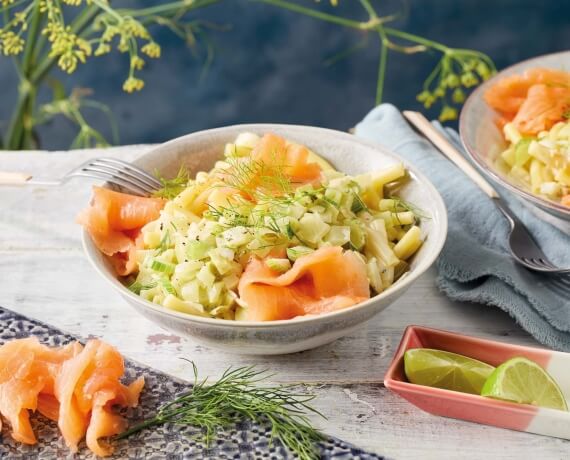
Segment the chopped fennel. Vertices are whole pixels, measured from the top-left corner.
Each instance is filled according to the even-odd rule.
[[[277,166],[272,172],[268,166],[252,158],[252,153],[261,138],[254,133],[241,133],[233,143],[226,144],[224,161],[218,161],[211,172],[200,172],[191,180],[182,174],[168,186],[167,196],[174,190],[179,193],[169,198],[159,218],[142,228],[144,247],[137,251],[138,275],[129,287],[131,291],[150,301],[180,312],[201,316],[237,320],[244,317],[247,307],[239,298],[238,287],[244,269],[251,257],[263,259],[266,266],[278,275],[289,271],[299,259],[323,247],[333,246],[355,251],[364,262],[371,292],[380,293],[402,276],[409,266],[408,260],[421,246],[420,211],[397,197],[388,195],[386,185],[392,186],[405,178],[406,172],[402,164],[391,165],[382,170],[353,177],[331,169],[323,169],[320,183],[293,184]]]

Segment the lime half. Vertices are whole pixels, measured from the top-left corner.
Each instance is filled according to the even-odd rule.
[[[473,394],[480,394],[482,387],[489,376],[496,368],[483,362],[453,353],[434,349],[419,348],[407,350],[404,356],[405,372],[408,379],[411,383]]]
[[[549,374],[541,367],[533,361],[520,357],[515,357],[498,366],[485,383],[481,392],[482,396],[518,403],[529,404],[537,406],[567,411],[567,405],[561,390]]]

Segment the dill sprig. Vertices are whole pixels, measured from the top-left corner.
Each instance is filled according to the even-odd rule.
[[[176,176],[172,179],[168,179],[161,177],[157,174],[155,174],[160,182],[161,182],[162,188],[154,192],[153,195],[155,197],[164,198],[170,200],[174,198],[182,192],[187,187],[190,180],[190,172],[185,166],[181,166]]]
[[[262,424],[269,423],[271,427],[271,437],[279,439],[287,448],[301,459],[306,460],[319,459],[317,444],[323,437],[322,433],[311,425],[308,414],[313,413],[325,417],[308,403],[314,399],[314,395],[295,392],[293,385],[262,386],[258,384],[271,376],[267,370],[256,370],[254,366],[234,368],[228,368],[217,382],[207,385],[207,378],[198,382],[198,373],[196,365],[192,362],[194,374],[194,384],[191,390],[182,394],[160,408],[155,416],[140,423],[119,434],[115,439],[122,439],[147,428],[168,423],[198,427],[203,430],[205,443],[209,444],[219,430],[241,420],[246,419]]]
[[[257,160],[251,158],[227,157],[225,161],[229,164],[229,168],[223,169],[224,181],[224,186],[228,186],[237,190],[254,201],[259,202],[268,197],[292,193],[292,183],[285,173],[285,169],[287,165],[278,163],[276,155],[275,158],[271,163]]]
[[[228,201],[227,206],[216,206],[208,203],[208,209],[204,215],[215,220],[220,221],[220,219],[224,219],[224,223],[220,222],[221,225],[229,228],[239,226],[249,227],[253,226],[249,221],[248,213],[252,211],[248,208],[253,208],[253,204],[237,206]],[[245,213],[246,209],[247,213]]]
[[[417,219],[430,219],[430,216],[427,214],[420,208],[413,204],[398,197],[394,196],[390,196],[390,199],[394,200],[394,206],[392,212],[407,211],[411,212],[415,215]]]
[[[280,195],[273,195],[267,194],[261,191],[255,191],[257,196],[255,201],[251,201],[243,198],[238,195],[227,201],[226,205],[216,205],[208,204],[208,209],[204,215],[220,222],[220,224],[229,227],[241,226],[255,228],[266,228],[277,233],[283,233],[280,228],[277,220],[288,215],[288,206],[300,200],[292,194]]]

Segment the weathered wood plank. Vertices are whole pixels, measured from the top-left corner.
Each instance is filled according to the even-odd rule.
[[[76,181],[59,188],[0,188],[0,305],[39,319],[83,337],[96,336],[114,344],[129,357],[179,377],[191,379],[191,368],[179,357],[194,359],[203,375],[217,376],[230,365],[257,364],[278,373],[273,381],[304,382],[318,395],[314,405],[328,416],[328,421],[317,421],[325,431],[362,447],[396,458],[513,458],[568,458],[570,443],[566,441],[504,430],[432,416],[421,411],[385,389],[382,380],[405,327],[411,323],[448,329],[480,336],[524,344],[537,344],[504,313],[488,307],[452,302],[438,292],[434,284],[435,270],[430,270],[397,302],[360,330],[327,346],[298,354],[270,357],[237,356],[207,348],[191,340],[183,340],[159,328],[135,312],[97,276],[83,255],[80,243],[80,229],[74,222],[75,215],[88,201],[91,189],[85,182]],[[92,150],[63,153],[0,154],[0,170],[24,171],[57,177],[89,158],[100,156],[118,156],[131,161],[150,146],[134,146],[103,151]]]

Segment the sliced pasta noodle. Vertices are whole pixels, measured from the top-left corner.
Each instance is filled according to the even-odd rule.
[[[399,259],[406,260],[409,258],[418,250],[422,243],[421,234],[421,229],[417,226],[412,226],[403,236],[394,247],[393,250],[394,253]]]

